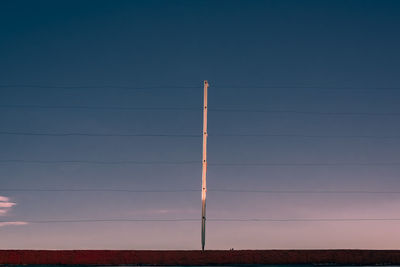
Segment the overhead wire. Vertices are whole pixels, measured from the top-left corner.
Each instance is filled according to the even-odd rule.
[[[345,135],[325,135],[303,134],[275,134],[261,133],[259,134],[209,134],[209,136],[216,137],[279,137],[300,138],[318,138],[318,139],[322,138],[322,139],[326,138],[330,139],[331,138],[348,139],[346,138],[353,139],[396,139],[400,138],[400,135]]]
[[[174,86],[170,85],[148,86],[140,86],[118,85],[69,85],[71,86],[65,85],[46,85],[24,84],[1,84],[0,88],[14,88],[12,89],[19,88],[23,88],[46,89],[112,89],[135,90],[139,90],[162,89],[192,89],[201,88],[201,86],[190,86],[178,85]]]
[[[194,164],[198,164],[198,161],[133,161],[129,160],[113,161],[91,160],[31,160],[9,159],[1,159],[0,163],[15,163],[38,164],[83,164],[106,165],[179,165]]]
[[[208,189],[208,191],[212,192],[216,192],[239,193],[253,193],[274,194],[400,194],[400,191],[379,191],[357,190],[260,190],[234,189]]]
[[[218,89],[275,89],[279,90],[286,89],[293,89],[324,90],[328,90],[351,91],[396,91],[400,90],[400,87],[391,87],[379,86],[371,87],[349,86],[321,86],[323,85],[317,86],[297,86],[285,85],[283,86],[277,85],[225,85],[214,85],[211,87]]]
[[[291,114],[312,115],[316,115],[339,116],[399,116],[400,114],[399,112],[383,112],[379,113],[371,112],[330,112],[312,111],[290,110],[284,110],[262,109],[255,109],[235,108],[210,108],[210,111],[219,112],[231,112],[254,113],[286,113]]]
[[[24,88],[47,89],[131,89],[135,90],[152,89],[178,89],[201,88],[201,85],[166,85],[144,86],[118,85],[54,85],[32,84],[1,84],[0,88]],[[306,85],[236,85],[220,85],[216,84],[211,86],[215,89],[274,89],[278,90],[287,89],[298,89],[321,90],[339,90],[350,91],[354,90],[359,91],[367,91],[374,90],[372,91],[391,90],[400,90],[400,87],[374,86],[375,87],[348,86]]]
[[[96,133],[74,132],[45,132],[11,131],[0,131],[0,135],[22,136],[65,137],[71,137],[75,136],[82,137],[165,137],[188,138],[198,138],[202,136],[201,134],[186,134],[152,133]],[[278,137],[301,138],[332,138],[347,139],[345,138],[354,139],[400,139],[400,135],[386,135],[388,136],[380,135],[325,135],[291,134],[270,134],[266,133],[256,134],[225,134],[215,133],[217,134],[210,133],[209,136],[214,137]]]
[[[202,108],[182,107],[131,107],[127,106],[123,107],[119,106],[98,106],[76,105],[26,105],[0,104],[0,108],[7,109],[72,109],[95,110],[103,110],[126,111],[197,111],[201,112]],[[313,111],[291,110],[260,109],[248,108],[220,108],[210,108],[209,111],[212,112],[228,112],[251,113],[281,114],[315,115],[330,116],[400,116],[400,112],[343,112]]]
[[[62,133],[42,132],[18,132],[4,131],[0,131],[0,135],[5,135],[28,136],[39,136],[62,137],[74,136],[93,137],[182,137],[186,138],[199,137],[202,135],[186,134],[131,134],[97,133],[93,133],[71,132]]]
[[[14,163],[37,164],[83,164],[106,165],[181,165],[200,164],[202,161],[137,161],[125,160],[117,161],[95,160],[34,160],[12,159],[0,159],[0,163]],[[305,167],[310,166],[400,166],[400,162],[324,162],[288,163],[247,163],[239,162],[235,163],[231,162],[224,163],[211,163],[207,166],[235,166],[239,167],[246,166],[286,166],[290,167],[303,166]]]
[[[168,189],[162,190],[164,189],[154,190],[155,189],[150,190],[142,189],[144,190],[126,189],[53,189],[55,188],[49,189],[44,188],[40,189],[34,189],[8,188],[0,188],[0,192],[107,192],[128,193],[169,193],[190,192],[198,192],[198,190],[192,189]]]
[[[137,161],[125,160],[117,161],[95,160],[32,160],[10,159],[0,159],[0,163],[62,164],[87,164],[110,165],[130,164],[139,165],[167,165],[198,164],[202,161]],[[336,112],[314,111],[237,108],[211,108],[210,112],[229,112],[312,115],[341,116],[399,116],[400,112],[384,112],[380,113],[368,112]],[[144,111],[154,110],[163,111],[201,111],[201,108],[178,107],[131,107],[71,105],[67,106],[47,105],[0,105],[0,108],[26,109],[70,109]],[[364,222],[400,221],[400,218],[209,218],[208,221],[217,222]],[[200,137],[200,134],[141,134],[85,133],[74,132],[62,133],[5,131],[0,131],[0,135],[45,136],[63,137],[68,136],[109,137]],[[210,192],[242,193],[285,194],[400,194],[400,191],[373,191],[351,190],[346,191],[338,190],[265,190],[225,189],[209,189]],[[27,220],[23,222],[35,224],[64,223],[90,223],[113,222],[199,222],[201,218],[123,218],[95,219],[89,218],[86,219]],[[338,162],[318,163],[314,162],[302,163],[245,163],[241,162],[235,163],[210,163],[209,166],[399,166],[400,162]],[[0,85],[0,88],[23,88],[50,89],[112,89],[135,90],[170,89],[192,89],[201,88],[197,86],[153,86],[143,87],[121,86],[54,86],[32,85]],[[349,87],[309,86],[218,86],[214,88],[229,89],[297,89],[359,91],[396,91],[400,88],[379,87],[373,88]],[[156,193],[197,192],[198,190],[191,189],[165,190],[104,189],[16,189],[0,189],[0,191],[28,192],[101,192]],[[318,135],[284,134],[209,134],[216,137],[291,137],[314,138],[376,138],[383,139],[400,138],[400,136],[348,135]],[[0,223],[13,223],[12,221],[0,220]]]
[[[31,105],[26,104],[22,105],[8,104],[1,104],[0,108],[7,109],[74,109],[97,110],[115,110],[130,111],[128,110],[137,111],[142,111],[140,110],[147,111],[151,110],[160,111],[201,111],[201,108],[181,107],[146,107],[112,106],[98,106],[76,105]]]
[[[400,218],[208,218],[207,221],[218,222],[383,222],[387,222],[400,221]],[[90,223],[113,222],[197,222],[202,219],[190,218],[162,218],[158,219],[152,218],[111,218],[109,219],[80,219],[38,220],[22,220],[16,222],[23,224],[21,223],[30,224],[42,224],[75,223]],[[17,223],[14,221],[4,220],[0,220],[0,223]]]
[[[239,166],[237,167],[244,166],[399,166],[400,162],[336,162],[320,163],[316,162],[302,163],[248,163],[239,162],[235,163],[211,163],[207,165],[210,166]]]
[[[133,189],[104,189],[82,188],[77,189],[71,188],[0,188],[0,192],[85,192],[104,192],[127,193],[174,193],[195,192],[200,191],[196,189],[139,189],[141,190]],[[400,191],[382,191],[360,190],[264,190],[230,189],[214,189],[210,188],[206,190],[209,192],[230,193],[251,193],[274,194],[375,194],[379,195],[392,194],[400,194]]]

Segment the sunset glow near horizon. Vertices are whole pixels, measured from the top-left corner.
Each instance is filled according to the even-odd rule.
[[[398,249],[400,218],[397,213],[400,203],[400,34],[400,1],[115,1],[1,1],[0,9],[0,249],[200,249],[203,81],[208,79],[207,218],[206,249],[364,248],[383,249]]]

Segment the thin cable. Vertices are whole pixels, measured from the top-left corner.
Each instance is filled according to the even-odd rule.
[[[217,219],[213,219],[211,218],[207,220],[209,221],[222,222],[350,222],[373,221],[400,221],[400,218],[325,218],[290,218],[284,219],[262,218],[228,219],[223,219],[221,218]]]
[[[210,109],[210,111],[223,112],[229,112],[252,113],[287,113],[291,114],[312,115],[317,115],[340,116],[399,116],[400,114],[399,112],[384,112],[380,113],[368,112],[329,112],[309,111],[287,110],[280,110],[258,109],[241,109],[221,108],[213,108],[215,109]]]
[[[238,86],[233,85],[231,86],[227,85],[219,86],[217,85],[212,87],[215,89],[275,89],[279,90],[286,89],[294,89],[325,90],[354,91],[379,91],[383,90],[388,91],[396,91],[400,90],[400,87],[362,87],[342,86],[344,87],[336,86],[283,86],[261,85],[242,85]]]
[[[186,189],[164,190],[150,190],[118,189],[20,189],[16,188],[12,189],[4,189],[0,188],[1,193],[2,192],[111,192],[132,193],[170,193],[191,192],[198,192],[198,190],[192,189]]]
[[[201,134],[134,134],[126,134],[92,133],[70,132],[63,133],[45,132],[30,132],[8,131],[0,131],[0,135],[20,136],[24,136],[63,137],[75,137],[73,136],[82,137],[164,137],[187,138],[197,138],[201,137]],[[331,138],[348,139],[400,139],[400,135],[385,136],[367,135],[314,135],[292,134],[209,134],[209,136],[214,137],[277,137],[300,138],[315,138],[322,139],[326,138],[331,139]]]
[[[134,90],[157,89],[201,89],[201,86],[164,85],[154,86],[136,86],[114,85],[82,85],[66,86],[52,85],[18,84],[2,84],[0,88],[25,88],[48,89],[125,89]],[[284,86],[264,85],[222,85],[220,86],[216,85],[211,87],[216,90],[221,89],[279,89],[277,90],[286,89],[299,89],[322,90],[340,90],[349,91],[353,90],[360,91],[365,91],[396,90],[394,91],[400,90],[400,87],[368,87],[346,86],[292,86],[288,85]]]
[[[209,134],[209,136],[214,137],[279,137],[300,138],[326,138],[331,139],[329,138],[350,139],[396,139],[400,138],[400,135],[390,135],[386,136],[380,135],[317,135],[297,134]]]
[[[186,138],[201,137],[201,135],[180,134],[114,134],[92,133],[82,133],[74,132],[66,133],[62,133],[28,132],[18,132],[4,131],[0,131],[0,135],[4,135],[27,136],[40,136],[63,137],[77,136],[88,137],[181,137]]]
[[[84,164],[107,165],[179,165],[194,164],[198,164],[202,161],[177,161],[173,162],[163,161],[102,161],[80,160],[25,160],[12,159],[8,160],[0,160],[0,163],[14,163],[37,164]]]
[[[6,104],[4,105],[0,105],[0,108],[15,109],[73,109],[96,110],[135,111],[201,111],[201,108],[181,107],[129,107],[107,106],[95,106],[73,105],[64,106],[46,105],[10,105]],[[254,109],[226,108],[210,108],[209,110],[212,112],[227,112],[250,113],[292,114],[309,115],[341,116],[400,116],[400,112],[382,112],[378,113],[372,112],[331,112],[309,111],[287,110]]]
[[[275,194],[400,194],[400,191],[373,191],[351,190],[254,190],[232,189],[207,189],[208,192],[238,193],[252,193]],[[56,189],[32,189],[10,188],[0,188],[0,192],[106,192],[129,193],[172,193],[195,192],[199,192],[199,189],[191,189],[159,190],[150,189],[148,190],[122,189]]]
[[[207,165],[210,166],[399,166],[400,162],[372,162],[368,163],[344,162],[339,162],[337,163],[213,163]]]
[[[162,111],[201,111],[201,108],[179,107],[129,107],[107,106],[95,106],[73,105],[62,105],[58,106],[52,105],[9,105],[0,105],[0,108],[24,109],[74,109],[97,110],[127,110],[140,111],[142,110],[147,111],[151,110]]]
[[[0,85],[0,88],[23,88],[46,89],[114,89],[135,90],[139,90],[162,89],[198,89],[202,87],[200,86],[171,86],[167,85],[161,86],[125,86],[117,85],[95,86],[80,85],[74,86],[68,86],[46,85],[37,85],[25,84],[22,84],[18,85]]]
[[[107,222],[191,222],[198,221],[198,219],[175,218],[169,219],[168,218],[164,219],[153,219],[140,218],[136,219],[82,219],[60,220],[26,220],[22,221],[25,223],[37,224],[46,223],[44,224],[53,223],[86,223]],[[0,220],[0,223],[11,223],[14,221],[4,221]]]
[[[239,193],[252,193],[275,194],[400,194],[400,191],[374,191],[352,190],[299,190],[253,190],[233,189],[208,189],[208,191],[213,192]]]
[[[280,219],[268,218],[210,218],[206,221],[219,222],[350,222],[377,221],[381,222],[386,221],[400,221],[400,218],[284,218]],[[141,218],[133,219],[81,219],[59,220],[30,220],[18,221],[24,223],[31,224],[72,223],[87,223],[110,222],[198,222],[202,219],[186,218],[176,218],[154,219]],[[14,223],[14,221],[10,221],[0,220],[0,223]]]
[[[2,159],[0,163],[14,163],[37,164],[84,164],[107,165],[175,165],[198,164],[202,161],[177,161],[173,162],[163,161],[102,161],[80,160],[30,160],[8,159]],[[216,163],[208,164],[208,166],[238,166],[236,167],[245,166],[306,166],[304,167],[311,166],[399,166],[400,162],[371,162],[367,163],[345,162],[340,162],[338,163]]]

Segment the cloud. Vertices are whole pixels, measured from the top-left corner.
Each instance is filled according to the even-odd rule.
[[[4,216],[17,204],[15,203],[10,201],[10,198],[4,196],[0,196],[0,216]],[[6,226],[10,226],[15,225],[13,226],[20,225],[24,225],[28,224],[27,222],[19,221],[0,221],[0,227]]]
[[[0,216],[3,215],[5,215],[8,211],[8,209],[0,209]]]
[[[9,198],[8,197],[0,196],[0,202],[8,202],[9,200]]]
[[[11,202],[9,198],[4,196],[0,196],[0,216],[2,215],[6,215],[11,208],[17,204],[13,202]]]
[[[0,200],[0,208],[10,208],[16,205],[16,203],[10,202],[1,202]]]
[[[0,222],[0,227],[7,226],[14,226],[25,225],[29,224],[27,222],[19,221],[8,221],[6,222]]]

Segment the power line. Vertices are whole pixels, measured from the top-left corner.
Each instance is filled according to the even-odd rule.
[[[186,134],[123,134],[89,133],[80,133],[76,132],[64,133],[59,133],[37,132],[18,132],[0,131],[0,135],[5,135],[28,136],[39,136],[62,137],[76,136],[91,137],[179,137],[186,138],[199,137],[202,135]]]
[[[217,86],[213,86],[213,88],[218,89],[268,89],[281,90],[294,89],[317,90],[326,90],[353,91],[382,91],[380,90],[389,91],[396,91],[400,90],[400,87],[368,87],[346,86],[284,86],[262,85],[239,85],[241,86],[233,85],[224,85],[220,86],[216,85]]]
[[[179,165],[200,164],[202,161],[132,161],[128,160],[124,161],[113,161],[79,160],[31,160],[9,159],[1,159],[0,163],[15,163],[38,164],[83,164],[106,165],[172,165]],[[303,167],[312,166],[399,166],[400,162],[344,162],[324,163],[311,162],[307,163],[211,163],[207,166],[236,166],[238,167],[245,166],[305,166]]]
[[[229,112],[252,113],[287,113],[291,114],[312,115],[317,115],[340,116],[399,116],[400,114],[399,112],[384,112],[380,113],[368,112],[330,112],[310,111],[288,110],[283,110],[261,109],[249,109],[229,108],[213,108],[215,109],[210,109],[210,111],[223,112]]]
[[[4,189],[0,188],[0,191],[5,192],[111,192],[132,193],[169,193],[190,192],[198,192],[198,190],[193,189],[189,189],[159,190],[145,190],[123,189],[20,189],[16,188],[12,189]]]
[[[200,220],[196,219],[176,218],[156,219],[139,218],[137,219],[82,219],[60,220],[25,220],[22,222],[28,223],[37,224],[46,223],[44,224],[53,223],[85,223],[106,222],[192,222],[198,221]],[[13,221],[4,221],[0,220],[0,223],[13,223]]]
[[[400,165],[400,162],[371,162],[367,163],[359,162],[361,163],[355,162],[346,162],[324,163],[317,163],[311,162],[309,163],[213,163],[207,165],[212,166],[396,166]]]
[[[209,189],[206,191],[211,192],[238,193],[252,193],[275,194],[400,194],[400,191],[374,191],[352,190],[254,190],[232,189]],[[172,193],[197,192],[200,190],[194,189],[176,189],[172,190],[168,189],[150,189],[146,190],[124,189],[90,189],[92,188],[84,189],[62,189],[46,188],[42,189],[38,188],[34,189],[8,188],[0,188],[0,192],[105,192],[128,193]]]
[[[82,137],[165,137],[188,138],[197,138],[201,137],[201,134],[146,134],[148,133],[140,134],[131,134],[97,133],[68,132],[59,133],[53,132],[30,132],[8,131],[0,131],[0,135],[27,136],[37,136],[60,137],[71,137],[75,136]],[[209,134],[209,136],[216,137],[278,137],[301,138],[331,138],[348,139],[346,138],[355,139],[399,139],[400,135],[383,136],[375,135],[315,135],[293,134]]]
[[[58,106],[54,105],[10,105],[6,104],[4,105],[0,105],[0,108],[15,109],[73,109],[96,110],[135,111],[201,111],[201,108],[181,107],[129,107],[107,106],[96,106],[74,105],[62,105]],[[310,115],[340,116],[400,116],[400,112],[334,112],[312,111],[290,110],[259,109],[239,108],[210,108],[209,110],[212,112],[228,112],[251,113],[291,114]]]
[[[280,137],[301,138],[337,138],[342,139],[340,138],[347,139],[345,138],[356,139],[395,139],[400,138],[400,135],[390,135],[386,136],[374,135],[321,135],[295,134],[209,134],[210,136],[215,137]]]
[[[383,222],[400,221],[400,218],[280,218],[237,218],[210,218],[206,221],[219,222],[364,222]],[[119,222],[198,222],[202,219],[188,218],[165,218],[157,219],[143,218],[125,219],[113,218],[111,219],[84,219],[42,220],[29,220],[19,221],[17,222],[31,224],[71,223],[84,223]],[[10,221],[0,220],[0,223],[15,223],[15,221]]]
[[[348,86],[326,86],[322,85],[318,86],[312,85],[299,86],[285,85],[224,85],[219,86],[217,85],[212,87],[215,89],[269,89],[273,90],[292,89],[320,90],[339,90],[350,91],[354,90],[359,91],[395,91],[400,90],[400,87],[390,87],[380,86],[370,87]],[[167,85],[149,86],[140,86],[118,85],[73,85],[69,86],[61,85],[51,85],[29,84],[1,84],[0,88],[24,88],[47,89],[123,89],[134,90],[157,89],[200,89],[200,86]]]
[[[209,221],[224,222],[350,222],[371,221],[400,221],[400,218],[289,218],[285,219],[285,218],[281,219],[265,218],[231,219],[224,219],[220,218],[218,219],[208,219]]]
[[[15,163],[38,164],[83,164],[106,165],[161,165],[179,165],[194,164],[198,164],[202,161],[128,161],[130,160],[122,161],[112,161],[78,160],[30,160],[8,159],[10,160],[4,159],[6,160],[0,160],[0,163]]]
[[[125,111],[123,110],[142,111],[140,110],[146,111],[150,110],[161,111],[201,111],[201,108],[179,107],[130,107],[108,106],[96,106],[74,105],[20,105],[0,105],[0,108],[21,109],[75,109],[98,110],[120,110]]]
[[[400,194],[400,191],[375,191],[353,190],[254,190],[232,189],[211,189],[207,191],[216,192],[239,193],[252,193],[275,194]]]
[[[170,89],[198,89],[202,87],[196,86],[173,86],[169,85],[151,86],[134,86],[112,85],[103,85],[99,86],[91,85],[81,85],[69,86],[47,85],[41,85],[25,84],[13,85],[9,84],[11,85],[0,85],[0,88],[14,88],[12,89],[18,88],[22,88],[45,89],[116,89],[131,90],[135,90]]]

